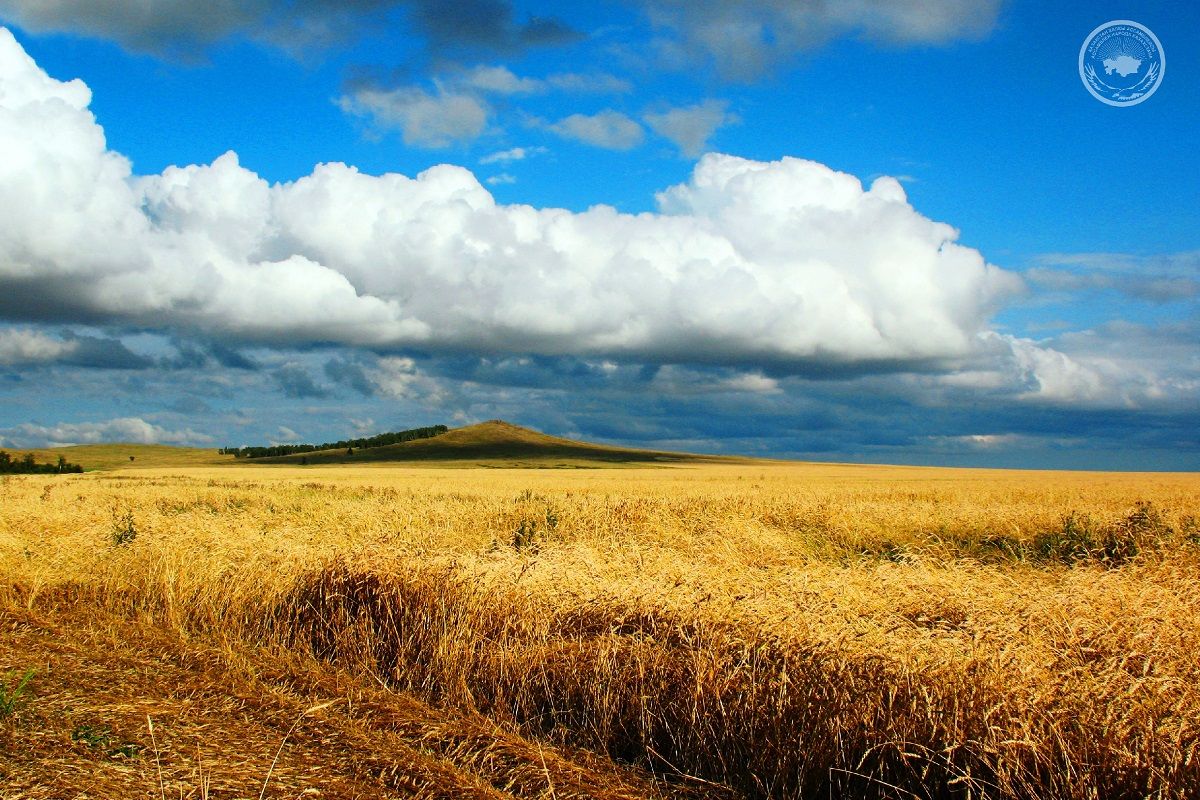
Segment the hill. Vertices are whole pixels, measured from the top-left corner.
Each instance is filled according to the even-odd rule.
[[[435,437],[380,447],[357,450],[351,455],[345,450],[320,451],[279,457],[254,459],[254,463],[322,464],[384,462],[410,463],[417,462],[478,466],[515,467],[525,466],[570,468],[665,463],[735,463],[744,459],[636,449],[594,444],[552,436],[500,420],[486,422],[455,429]]]
[[[499,420],[486,422],[455,429],[434,437],[377,447],[356,449],[350,456],[345,448],[249,459],[221,453],[214,449],[124,443],[94,444],[26,450],[7,450],[14,459],[31,452],[38,462],[55,463],[60,455],[88,471],[121,469],[280,464],[345,464],[390,463],[418,465],[507,467],[579,468],[682,463],[744,463],[747,459],[628,448],[588,443],[552,436]]]
[[[60,455],[71,463],[81,465],[86,471],[149,467],[211,466],[236,463],[234,457],[219,454],[216,449],[208,449],[152,444],[106,443],[22,450],[2,448],[16,459],[31,452],[38,462],[55,463]]]

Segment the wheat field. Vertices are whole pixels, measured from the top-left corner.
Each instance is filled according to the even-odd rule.
[[[0,797],[296,797],[811,797],[1200,798],[1200,477],[1196,475],[1021,472],[765,463],[612,470],[426,469],[388,467],[197,467],[0,478],[0,673],[11,696],[18,674],[33,671],[24,695],[0,721]]]

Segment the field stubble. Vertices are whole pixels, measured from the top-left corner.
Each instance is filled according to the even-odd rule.
[[[1196,476],[981,472],[813,465],[570,472],[327,468],[184,469],[133,474],[6,478],[0,488],[0,599],[9,609],[87,611],[153,622],[185,638],[294,653],[445,709],[481,718],[551,746],[586,748],[672,779],[681,794],[710,780],[746,797],[1200,797],[1200,531],[1200,480]]]

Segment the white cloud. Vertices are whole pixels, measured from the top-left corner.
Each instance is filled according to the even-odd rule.
[[[364,87],[337,99],[337,104],[346,113],[368,118],[378,127],[398,129],[406,144],[424,147],[439,148],[478,138],[486,128],[489,112],[487,105],[474,94],[445,90],[439,86],[436,93],[430,93],[418,87],[406,87],[386,90],[377,88]]]
[[[506,67],[501,65],[490,66],[484,65],[477,65],[464,73],[459,80],[462,85],[481,91],[505,95],[534,94],[545,90],[545,83],[536,79],[518,76]]]
[[[721,383],[722,388],[737,392],[745,392],[759,394],[775,394],[781,391],[778,381],[772,378],[765,376],[760,373],[743,373],[727,379]]]
[[[936,450],[954,452],[1003,451],[1001,450],[1030,449],[1045,445],[1045,441],[1037,437],[1013,433],[988,433],[983,434],[949,435],[932,435],[924,437]]]
[[[303,437],[297,432],[291,428],[286,426],[280,425],[274,435],[269,441],[270,446],[300,442]]]
[[[760,162],[710,153],[699,161],[688,181],[659,194],[660,212],[630,215],[602,205],[583,212],[500,204],[465,168],[440,165],[411,178],[395,174],[369,176],[343,164],[322,164],[296,182],[272,185],[240,165],[232,152],[208,165],[169,169],[159,175],[133,177],[128,160],[106,148],[103,133],[88,110],[89,92],[83,84],[52,81],[4,30],[0,34],[0,256],[0,315],[15,311],[10,299],[35,293],[52,313],[265,342],[322,342],[494,354],[532,352],[668,362],[709,362],[754,366],[884,362],[894,365],[971,356],[996,306],[1021,284],[1015,276],[988,264],[977,251],[956,243],[957,231],[914,211],[897,181],[882,177],[866,189],[852,176],[800,159]],[[618,114],[609,134],[621,141],[620,119],[641,128]]]
[[[478,162],[482,165],[497,163],[506,163],[523,160],[533,155],[540,154],[547,152],[545,147],[537,146],[532,147],[517,147],[492,153],[481,158]]]
[[[485,181],[490,185],[508,185],[515,184],[517,181],[516,177],[508,173],[501,173],[488,177]]]
[[[644,137],[644,131],[638,123],[623,113],[608,109],[593,115],[573,114],[548,126],[551,131],[563,137],[580,141],[593,146],[616,150],[629,150],[641,144]]]
[[[399,400],[416,400],[435,407],[444,406],[449,396],[442,382],[421,372],[413,359],[402,357],[381,358],[370,376],[383,396]]]
[[[1009,337],[1009,342],[1018,372],[1029,386],[1021,398],[1063,403],[1092,403],[1105,398],[1104,395],[1112,390],[1097,364],[1088,365],[1075,360],[1066,354],[1048,347],[1040,347],[1031,340]]]
[[[944,44],[954,40],[976,38],[990,32],[995,24],[1002,0],[858,0],[854,2],[824,6],[831,12],[829,23],[850,28],[859,28],[869,37],[899,44]]]
[[[13,365],[55,362],[65,356],[75,353],[80,348],[77,340],[66,341],[50,337],[36,331],[25,329],[0,329],[0,365]]]
[[[728,102],[721,100],[710,99],[695,105],[673,108],[660,113],[647,113],[642,117],[651,130],[673,142],[684,156],[691,158],[699,156],[708,146],[708,141],[718,128],[738,121],[738,116],[727,113]]]
[[[0,431],[8,446],[25,448],[38,447],[47,447],[115,442],[142,444],[204,445],[214,441],[211,437],[188,428],[181,430],[171,430],[149,422],[139,417],[126,417],[99,422],[61,423],[50,427],[29,423]]]
[[[786,391],[779,380],[765,375],[759,370],[745,371],[734,368],[679,365],[665,365],[656,369],[649,385],[654,395],[672,397],[678,399],[734,394],[739,395],[738,402],[754,403],[756,398],[782,397]],[[619,383],[623,377],[618,369],[607,377],[611,383]]]
[[[1158,330],[1120,323],[1112,323],[1098,330],[1065,333],[1053,339],[1035,340],[987,331],[980,335],[980,346],[970,366],[936,378],[938,385],[979,393],[986,393],[1036,405],[1136,409],[1193,403],[1200,386],[1200,362],[1194,356],[1194,332]]]
[[[575,93],[622,93],[633,89],[627,81],[605,73],[557,73],[542,79],[518,75],[506,66],[481,64],[470,67],[450,66],[433,80],[433,92],[418,86],[388,88],[364,84],[334,101],[345,113],[368,119],[376,128],[400,130],[405,143],[419,147],[439,148],[476,139],[484,133],[495,110],[489,98],[525,96],[555,91]],[[643,131],[635,121],[614,111],[606,111],[591,117],[577,114],[548,127],[563,135],[613,149],[627,149],[641,142]],[[531,154],[545,148],[514,148],[503,152]]]

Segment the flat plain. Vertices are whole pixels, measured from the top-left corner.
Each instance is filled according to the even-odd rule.
[[[0,477],[0,796],[5,797],[588,797],[611,798],[983,797],[1044,798],[1197,797],[1200,783],[1200,475],[1031,472],[752,462],[599,469],[439,468],[389,465],[151,466],[129,468],[69,476]]]

